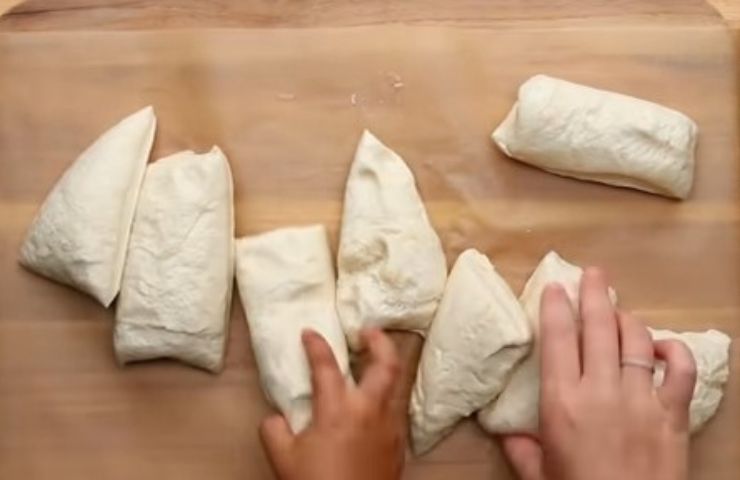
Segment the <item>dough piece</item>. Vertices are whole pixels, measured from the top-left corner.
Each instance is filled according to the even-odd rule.
[[[539,412],[539,404],[540,362],[537,345],[539,338],[539,312],[542,293],[548,283],[557,282],[562,285],[577,315],[579,308],[579,289],[583,270],[579,267],[569,263],[563,259],[555,251],[550,251],[541,261],[527,282],[519,299],[534,334],[535,344],[531,354],[514,370],[510,380],[499,397],[479,412],[478,420],[485,430],[494,433],[534,433],[538,430]],[[610,289],[611,302],[616,304],[616,294]]]
[[[517,102],[493,134],[493,140],[509,156],[556,174],[623,187],[629,187],[684,200],[689,194],[693,182],[694,160],[697,132],[697,125],[684,114],[657,104],[625,95],[593,88],[542,75],[536,75],[520,86]]]
[[[36,216],[28,232],[20,254],[20,263],[29,269],[48,278],[73,287],[92,296],[106,307],[112,302],[119,290],[130,230],[140,188],[156,129],[156,119],[152,107],[146,107],[122,120],[103,134],[77,158],[51,190]]]
[[[311,329],[322,335],[330,345],[341,370],[350,382],[347,346],[335,309],[335,278],[325,227],[318,225],[305,227],[284,228],[256,236],[237,239],[236,256],[237,280],[249,327],[252,345],[264,391],[273,404],[285,415],[293,431],[297,433],[307,427],[311,417],[311,391],[310,372],[301,341],[301,331]]]
[[[214,372],[222,370],[233,283],[234,245],[233,189],[231,174],[227,159],[216,146],[209,152],[201,155],[187,150],[159,160],[147,168],[136,211],[117,309],[114,343],[117,357],[121,363],[164,357],[174,358]]]
[[[366,130],[359,143],[347,182],[338,259],[337,307],[342,326],[352,348],[359,347],[358,334],[361,328],[370,326],[391,329],[411,330],[423,333],[429,326],[444,290],[446,275],[446,261],[439,238],[430,224],[423,204],[416,189],[413,175],[402,159]]]
[[[453,429],[456,423],[479,409],[500,393],[512,369],[530,350],[531,332],[522,308],[506,282],[496,271],[486,256],[470,248],[460,255],[452,269],[440,305],[425,342],[410,403],[411,429],[414,453],[420,454],[429,450]]]
[[[692,433],[701,429],[716,412],[723,396],[723,389],[729,377],[729,350],[731,339],[725,334],[714,329],[703,332],[685,332],[679,333],[668,330],[660,330],[650,329],[653,340],[670,339],[681,340],[689,347],[697,365],[697,380],[689,410],[690,429]],[[664,366],[662,362],[657,365],[653,383],[657,386],[663,384]]]

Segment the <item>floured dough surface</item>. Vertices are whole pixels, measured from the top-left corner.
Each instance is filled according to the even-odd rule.
[[[693,182],[695,150],[698,130],[696,124],[684,114],[651,102],[542,75],[536,75],[520,86],[517,101],[505,119],[493,133],[493,140],[509,156],[556,174],[624,187],[629,187],[682,199],[688,197]]]
[[[245,309],[253,349],[264,390],[271,401],[286,417],[293,431],[298,433],[307,426],[311,418],[311,391],[310,372],[301,341],[301,334],[304,329],[312,329],[324,337],[332,349],[340,369],[350,381],[347,345],[339,323],[335,307],[335,276],[325,228],[319,225],[305,227],[285,228],[255,236],[238,239],[236,249],[237,280],[241,299]]]
[[[219,371],[223,364],[233,282],[234,248],[233,183],[227,159],[217,146],[205,154],[184,151],[156,161],[147,168],[134,221],[117,310],[114,343],[117,357],[121,363],[164,357],[174,358],[211,371]]]
[[[478,410],[501,392],[511,370],[530,349],[531,332],[522,308],[506,282],[496,271],[486,256],[471,248],[460,255],[452,269],[438,310],[430,328],[422,353],[410,403],[411,429],[413,449],[418,454],[426,452],[450,432],[458,421]]]
[[[695,432],[701,429],[714,415],[719,407],[729,375],[729,350],[731,342],[730,336],[714,329],[703,332],[675,332],[668,330],[649,329],[654,340],[671,339],[683,341],[691,351],[697,366],[697,379],[689,410],[690,431]],[[654,385],[662,385],[664,372],[664,364],[658,363],[654,377]]]
[[[90,295],[106,307],[112,302],[119,290],[130,230],[139,191],[155,134],[156,120],[152,107],[146,107],[122,120],[103,134],[79,156],[58,181],[46,198],[30,227],[21,250],[20,261],[25,267],[57,282],[71,286]]]
[[[534,433],[538,430],[539,414],[540,357],[538,352],[540,307],[541,298],[545,287],[552,282],[556,282],[563,286],[574,312],[579,313],[579,295],[580,283],[583,272],[581,268],[566,261],[555,252],[551,250],[540,262],[526,283],[519,300],[534,333],[535,345],[530,354],[514,371],[509,382],[499,396],[479,412],[478,417],[479,423],[488,431],[494,433]],[[616,294],[610,289],[611,302],[616,304]]]
[[[433,317],[444,289],[446,277],[446,261],[439,238],[429,222],[423,203],[416,189],[414,177],[402,158],[383,144],[369,132],[365,130],[359,143],[346,186],[338,260],[337,306],[342,326],[351,346],[357,348],[360,328],[368,326],[425,332]]]

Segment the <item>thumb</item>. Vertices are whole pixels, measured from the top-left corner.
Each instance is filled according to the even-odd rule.
[[[521,480],[545,480],[542,464],[543,457],[541,448],[539,444],[534,438],[524,435],[514,435],[506,435],[501,437],[501,444],[506,457],[514,471]]]
[[[291,457],[290,453],[295,440],[295,437],[284,417],[278,413],[264,419],[261,424],[259,432],[262,443],[273,469],[279,478],[285,477],[288,470],[289,464]]]

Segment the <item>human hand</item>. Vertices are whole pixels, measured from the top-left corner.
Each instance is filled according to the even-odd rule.
[[[293,434],[283,416],[278,414],[264,420],[260,429],[261,440],[279,480],[394,480],[400,478],[405,455],[405,429],[390,406],[393,388],[399,377],[400,365],[394,343],[379,329],[369,329],[362,332],[361,338],[370,355],[371,362],[358,386],[348,384],[339,369],[331,349],[320,335],[311,331],[304,331],[302,339],[310,367],[313,392],[313,414],[311,424],[298,435]]]
[[[688,458],[689,436],[688,410],[696,378],[696,367],[689,349],[680,341],[653,341],[644,325],[630,314],[615,311],[609,300],[605,276],[597,269],[586,269],[580,289],[580,309],[582,321],[582,335],[580,339],[569,301],[560,285],[549,285],[544,291],[541,306],[541,346],[540,441],[522,435],[503,437],[503,448],[513,467],[523,480],[607,480],[628,478],[632,480],[686,480],[688,476]],[[652,366],[656,357],[666,362],[665,382],[656,389],[653,384]]]

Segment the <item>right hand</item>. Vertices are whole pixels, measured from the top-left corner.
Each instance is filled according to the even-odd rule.
[[[362,345],[369,351],[371,361],[358,386],[351,385],[343,378],[330,347],[320,335],[311,331],[303,332],[302,339],[311,370],[313,393],[313,417],[310,425],[298,435],[292,433],[284,417],[278,414],[267,418],[262,424],[260,431],[263,444],[277,477],[282,480],[396,480],[400,478],[404,462],[405,433],[402,422],[392,407],[392,394],[399,379],[400,363],[394,344],[386,334],[377,329],[368,329],[361,332]]]
[[[686,480],[688,476],[689,427],[688,412],[696,378],[696,367],[689,349],[680,341],[653,341],[644,325],[630,314],[615,311],[609,300],[605,276],[597,269],[587,269],[583,276],[580,292],[580,310],[582,318],[582,336],[580,340],[570,303],[561,286],[554,284],[544,290],[541,306],[541,361],[540,440],[520,435],[507,436],[502,439],[506,456],[522,480]],[[621,362],[627,358],[652,364],[656,357],[666,362],[665,380],[661,386],[654,388],[650,369]]]

